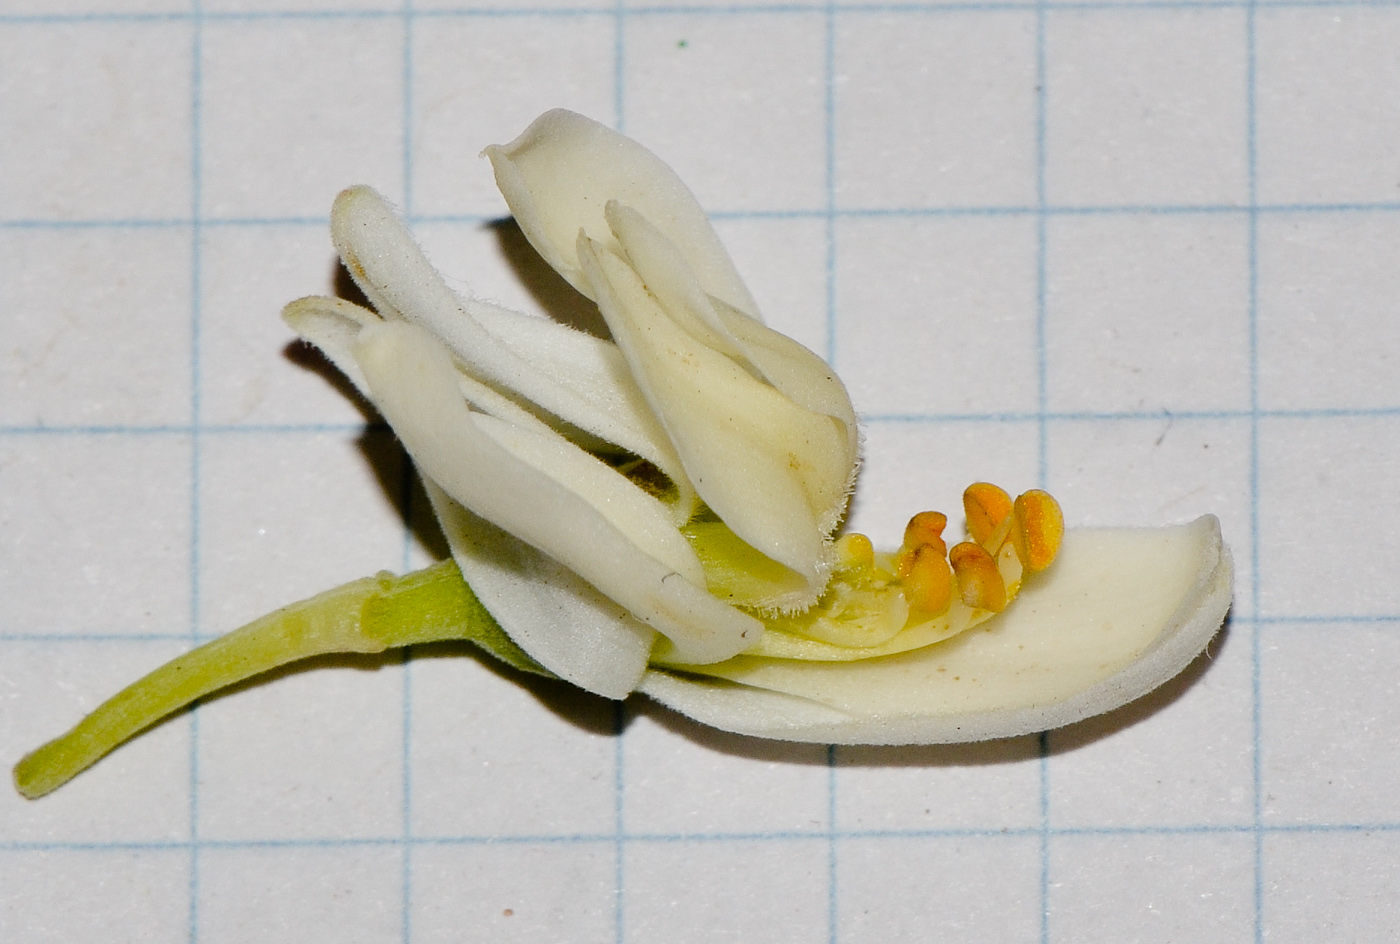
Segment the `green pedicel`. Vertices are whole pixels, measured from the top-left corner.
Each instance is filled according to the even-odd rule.
[[[33,799],[55,790],[131,737],[204,696],[273,669],[314,656],[336,653],[378,653],[387,649],[443,640],[470,640],[518,669],[550,676],[507,636],[472,593],[453,561],[447,560],[399,578],[386,572],[355,581],[278,610],[228,634],[218,637],[157,669],[106,701],[67,733],[26,755],[15,768],[14,779],[20,794]]]

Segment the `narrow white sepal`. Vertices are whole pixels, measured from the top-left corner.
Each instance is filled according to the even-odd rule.
[[[685,521],[694,511],[694,493],[677,455],[613,345],[557,323],[528,316],[456,294],[429,263],[390,204],[369,187],[348,188],[337,197],[332,212],[332,234],[335,245],[355,281],[386,317],[403,319],[427,329],[449,347],[464,370],[481,381],[509,391],[560,420],[651,462],[672,480],[679,494],[672,520]]]

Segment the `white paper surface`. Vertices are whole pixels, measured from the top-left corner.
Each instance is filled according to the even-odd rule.
[[[1051,489],[1075,525],[1154,524],[1220,514],[1240,570],[1235,613],[1211,656],[1143,703],[1042,738],[955,748],[833,750],[751,741],[702,729],[644,703],[612,704],[510,674],[456,648],[428,648],[412,659],[332,660],[227,694],[152,730],[47,799],[30,803],[0,789],[0,940],[189,942],[971,942],[1383,940],[1393,932],[1399,871],[1400,514],[1392,495],[1400,460],[1400,9],[1376,4],[770,5],[373,3],[369,0],[3,0],[0,24],[0,760],[6,767],[147,669],[266,610],[378,569],[411,569],[441,552],[403,457],[276,318],[286,300],[335,288],[325,216],[338,188],[369,182],[400,204],[453,283],[516,306],[593,317],[527,258],[477,153],[558,105],[619,125],[671,162],[708,208],[771,322],[833,359],[865,419],[865,467],[852,524],[891,545],[909,514],[930,507],[953,511],[968,481]]]

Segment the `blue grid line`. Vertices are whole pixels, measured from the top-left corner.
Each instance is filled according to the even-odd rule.
[[[189,636],[192,647],[200,643],[201,520],[202,486],[201,476],[202,442],[200,432],[202,418],[202,263],[203,241],[202,217],[203,171],[203,27],[201,0],[192,0],[190,115],[191,228],[190,287],[191,320],[190,351],[190,409],[191,439]],[[196,701],[188,711],[190,729],[188,766],[190,847],[187,921],[189,941],[194,944],[199,940],[200,855],[199,762],[200,726],[199,706]]]
[[[828,3],[824,12],[823,29],[823,161],[824,217],[823,221],[825,310],[823,319],[825,330],[825,360],[835,368],[837,355],[837,243],[835,218],[837,169],[837,112],[836,108],[837,46],[837,25],[832,3]],[[827,944],[838,944],[840,933],[838,807],[839,772],[837,764],[839,747],[833,744],[826,747],[827,828]]]
[[[1400,821],[1367,822],[1253,824],[1192,824],[1177,826],[1152,826],[1036,827],[911,829],[835,831],[838,841],[887,840],[1029,839],[1047,835],[1053,838],[1099,837],[1163,837],[1213,835],[1300,835],[1400,833]],[[362,837],[263,839],[231,839],[203,838],[197,843],[179,840],[60,841],[56,840],[0,842],[0,853],[64,851],[122,852],[190,850],[195,845],[204,850],[361,848],[397,848],[405,843],[401,837]],[[623,836],[626,842],[659,845],[707,845],[723,843],[747,844],[777,842],[826,845],[832,838],[826,831],[778,831],[770,832],[628,833]],[[613,833],[476,835],[464,836],[415,836],[410,843],[416,847],[593,845],[610,846],[619,840]]]
[[[981,423],[996,424],[1045,423],[1277,420],[1325,420],[1351,418],[1373,419],[1400,416],[1400,405],[1368,407],[1335,407],[1241,410],[1056,411],[1040,412],[861,414],[860,421],[867,425]],[[390,434],[391,430],[385,423],[210,424],[197,427],[202,436],[345,434],[359,436],[366,434]],[[192,426],[166,424],[140,425],[46,425],[0,426],[0,436],[188,436],[197,430]]]
[[[1248,216],[1247,259],[1248,384],[1251,417],[1249,423],[1249,494],[1251,583],[1250,588],[1251,613],[1260,613],[1259,554],[1259,425],[1260,421],[1258,304],[1259,300],[1258,271],[1259,258],[1257,68],[1256,2],[1250,0],[1246,8],[1245,35],[1246,48],[1245,133],[1248,202],[1251,211]],[[1250,633],[1251,760],[1253,831],[1252,867],[1253,925],[1255,944],[1263,944],[1265,933],[1264,895],[1263,790],[1261,655],[1259,624],[1253,623]]]
[[[465,5],[460,7],[410,11],[414,19],[483,18],[573,18],[614,16],[622,8],[628,17],[669,16],[701,16],[790,15],[832,12],[841,15],[943,14],[973,12],[1031,12],[1042,6],[1047,12],[1119,11],[1248,9],[1253,0],[1043,0],[999,0],[975,2],[861,4],[787,3],[761,5],[627,6],[620,0],[613,4],[601,2],[595,7],[549,7],[527,8]],[[387,7],[375,10],[315,10],[179,12],[101,12],[0,14],[0,25],[78,25],[92,23],[164,23],[189,21],[197,18],[209,23],[280,20],[395,20],[405,15],[401,8]],[[1362,8],[1386,9],[1400,6],[1400,0],[1271,0],[1261,5],[1267,10]]]
[[[906,207],[827,207],[819,209],[746,210],[716,210],[708,214],[712,219],[725,221],[911,218],[942,218],[1023,216],[1028,217],[1160,215],[1236,215],[1247,219],[1256,215],[1385,214],[1400,212],[1400,200],[1348,203],[1337,202],[1260,204],[1170,204],[1076,205],[1047,203],[1044,207],[1032,205],[985,205]],[[194,220],[174,217],[144,218],[24,218],[0,220],[0,230],[65,229],[176,228],[194,226]],[[213,217],[199,220],[201,228],[280,227],[328,227],[329,216],[248,217]],[[506,218],[503,214],[453,214],[407,213],[403,217],[412,226],[425,224],[486,226]]]

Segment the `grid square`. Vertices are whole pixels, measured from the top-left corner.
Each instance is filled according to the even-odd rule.
[[[825,23],[822,14],[798,10],[780,13],[744,13],[737,15],[665,14],[627,19],[624,23],[626,50],[624,69],[625,130],[665,160],[710,211],[762,211],[809,210],[827,205],[825,106]],[[755,45],[765,49],[761,58],[750,54]]]
[[[291,944],[320,939],[371,944],[401,942],[402,851],[397,848],[314,847],[215,849],[201,853],[197,939],[204,944],[242,944],[249,941]]]
[[[825,220],[796,218],[741,218],[716,219],[715,227],[756,301],[765,322],[774,329],[798,341],[823,357],[830,358],[829,306],[827,287],[827,228]]]
[[[1187,522],[1207,513],[1220,517],[1223,535],[1234,556],[1236,595],[1233,612],[1245,616],[1252,615],[1251,476],[1249,424],[1246,419],[1182,419],[1167,417],[1113,420],[1105,418],[1054,422],[1049,429],[1047,489],[1060,501],[1070,527],[1122,527],[1166,525]]]
[[[614,121],[616,26],[610,16],[528,16],[448,17],[418,20],[412,35],[413,108],[412,121],[412,210],[416,213],[503,216],[509,213],[498,193],[489,163],[478,155],[487,145],[508,143],[521,133],[539,115],[550,108],[565,107],[606,123]],[[473,55],[464,57],[463,49],[473,49]]]
[[[1400,248],[1400,218],[1388,213],[1346,212],[1264,217],[1259,224],[1258,379],[1260,404],[1267,409],[1400,408],[1400,320],[1393,315],[1400,304],[1400,276],[1393,263]]]
[[[1188,669],[1152,693],[1113,712],[1050,733],[1049,801],[1053,828],[1184,828],[1252,825],[1254,816],[1254,741],[1251,682],[1253,668],[1250,626],[1231,626]]]
[[[1036,203],[1036,16],[1024,11],[957,10],[878,15],[850,14],[838,17],[835,114],[835,184],[838,206],[857,208],[903,208],[945,206],[1027,206]]]
[[[97,765],[40,802],[25,801],[14,789],[0,789],[0,843],[180,842],[190,835],[189,811],[190,727],[187,718],[177,717],[150,730],[101,760]],[[0,716],[0,763],[7,771],[26,754],[67,730],[107,697],[160,664],[183,653],[189,647],[180,640],[17,640],[0,638],[0,698],[6,709]]]
[[[0,940],[38,944],[68,944],[75,941],[140,941],[152,944],[182,944],[191,938],[185,892],[189,885],[189,854],[183,850],[87,850],[0,851],[0,887],[6,891],[0,898]],[[102,895],[83,895],[83,907],[56,907],[50,890],[55,888],[76,889],[102,889]]]
[[[191,210],[192,33],[188,23],[160,21],[134,22],[79,22],[9,23],[0,34],[0,126],[6,129],[0,139],[0,214],[10,220],[184,219]]]
[[[977,481],[994,481],[1016,494],[1039,483],[1039,433],[1034,422],[891,421],[876,421],[865,426],[861,472],[849,517],[849,527],[870,536],[877,548],[896,548],[910,516],[924,509],[943,510],[949,517],[950,535],[962,533],[961,497],[966,486]]]
[[[1256,59],[1255,101],[1259,200],[1266,203],[1351,203],[1394,202],[1400,194],[1395,156],[1400,147],[1400,105],[1394,93],[1400,70],[1393,52],[1400,40],[1400,12],[1383,7],[1347,6],[1323,9],[1269,9],[1263,4],[1255,25]]]
[[[201,502],[199,624],[201,635],[218,635],[293,601],[383,569],[401,570],[406,547],[404,521],[395,505],[401,500],[409,463],[387,432],[367,432],[359,436],[290,431],[270,435],[230,432],[205,438],[201,447],[200,480]]]
[[[1400,885],[1400,833],[1392,831],[1378,833],[1349,831],[1340,833],[1293,833],[1264,836],[1264,876],[1262,910],[1265,935],[1270,944],[1311,944],[1318,941],[1382,941],[1394,936],[1395,888]]]
[[[1054,411],[1213,411],[1249,409],[1249,228],[1243,216],[1113,214],[1054,218],[1047,225],[1046,371],[1049,406]]]
[[[1400,610],[1400,588],[1393,576],[1400,571],[1400,545],[1393,538],[1400,526],[1400,510],[1392,503],[1373,498],[1379,483],[1393,482],[1395,469],[1400,468],[1400,416],[1341,416],[1308,418],[1266,418],[1260,421],[1259,472],[1259,516],[1260,614],[1271,617],[1313,616],[1333,619],[1370,615],[1394,617]]]
[[[823,839],[631,842],[624,847],[625,862],[624,941],[640,944],[662,941],[670,943],[763,941],[769,944],[807,944],[827,940],[828,842]]]
[[[248,685],[201,708],[199,723],[199,836],[209,840],[253,841],[294,839],[309,840],[384,838],[400,836],[403,828],[403,676],[398,653],[377,657],[323,659]]]
[[[828,827],[828,772],[825,746],[761,740],[716,731],[645,702],[629,725],[623,743],[623,785],[625,825],[629,834],[679,836],[825,831]]]
[[[1038,403],[1036,320],[1037,252],[1034,221],[1023,217],[975,216],[909,218],[841,219],[836,226],[836,364],[859,412],[870,414],[911,414],[956,415],[1036,411]]]
[[[352,184],[370,184],[393,200],[401,199],[403,188],[403,23],[379,18],[318,18],[215,20],[203,26],[201,88],[201,211],[211,218],[324,218],[337,192]]]
[[[1149,834],[1056,837],[1052,844],[1050,868],[1054,876],[1049,895],[1051,941],[1130,941],[1141,944],[1215,940],[1244,941],[1254,934],[1254,841],[1248,834],[1202,835]]]
[[[1032,736],[974,744],[895,747],[838,747],[836,755],[837,773],[835,796],[837,829],[843,832],[920,832],[946,830],[1038,829],[1042,819],[1039,736]]]
[[[184,228],[134,229],[125,228],[0,230],[0,278],[7,357],[0,361],[0,423],[43,426],[82,425],[176,425],[188,422],[190,413],[190,284],[187,278],[172,280],[168,274],[190,268],[190,235]]]
[[[1049,12],[1046,24],[1045,186],[1049,202],[1061,205],[1239,205],[1248,201],[1245,12],[1239,8],[1197,9],[1181,8]]]
[[[1394,669],[1400,662],[1400,643],[1395,624],[1324,623],[1300,625],[1287,624],[1264,626],[1260,673],[1263,816],[1269,825],[1400,824],[1400,799],[1394,786],[1400,778],[1400,748],[1392,734],[1400,720],[1400,703]]]
[[[420,222],[413,229],[425,253],[452,288],[460,294],[489,300],[515,311],[548,317],[600,336],[607,336],[606,326],[595,304],[582,295],[552,269],[532,248],[512,218],[484,222]]]
[[[18,634],[132,635],[188,632],[190,611],[190,444],[187,436],[172,434],[115,434],[107,435],[25,435],[0,438],[0,595],[5,601],[7,631]],[[94,487],[93,469],[103,469],[100,487]],[[128,549],[134,538],[143,552],[133,556]]]
[[[1039,939],[1041,920],[1041,862],[1039,837],[995,834],[914,839],[901,837],[843,840],[837,849],[837,939],[843,944],[882,944],[893,941],[937,940],[946,944],[1018,944]]]
[[[334,294],[337,264],[325,224],[221,227],[204,230],[201,257],[200,407],[203,421],[209,425],[324,424],[359,424],[371,415],[338,371],[312,349],[299,344],[293,331],[278,316],[287,301],[312,294]]]
[[[412,937],[419,944],[455,944],[463,939],[464,929],[471,929],[472,938],[504,944],[532,944],[543,941],[566,941],[570,944],[615,944],[616,844],[611,840],[603,842],[476,844],[415,847],[413,858]]]
[[[516,673],[466,645],[417,649],[411,668],[411,737],[412,831],[415,836],[437,839],[595,838],[615,835],[617,827],[617,780],[616,705],[569,686]]]

